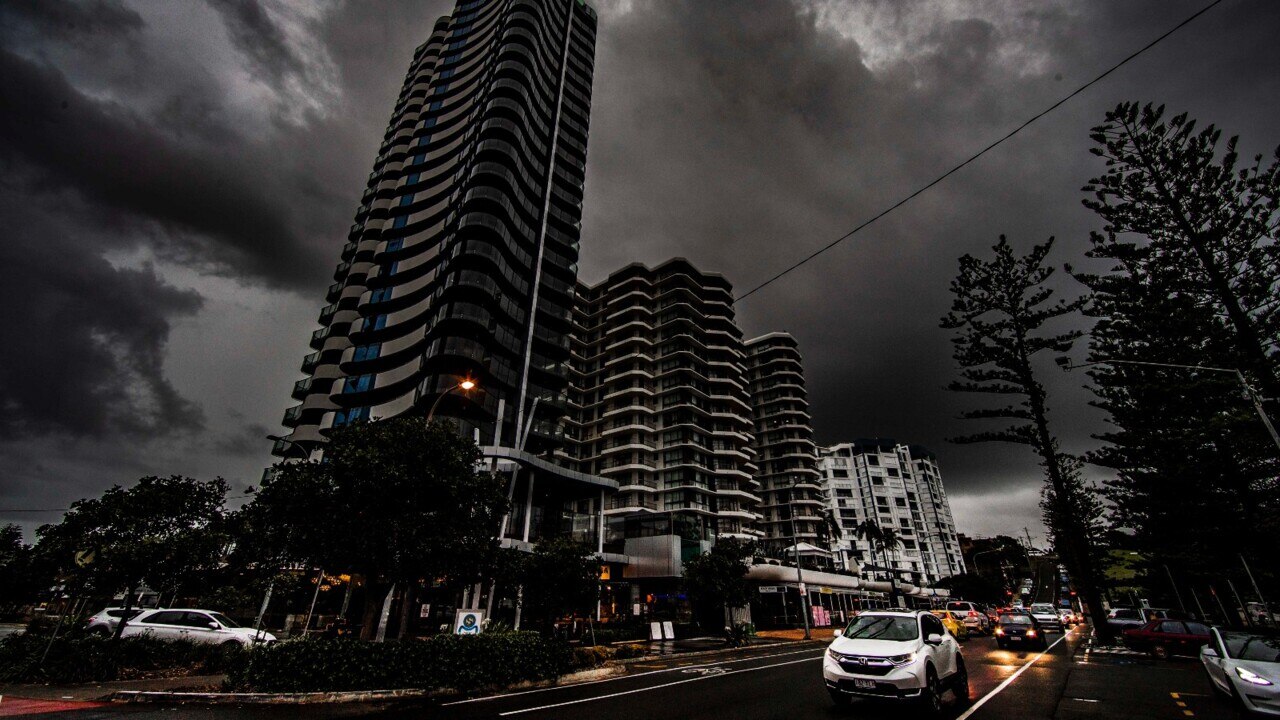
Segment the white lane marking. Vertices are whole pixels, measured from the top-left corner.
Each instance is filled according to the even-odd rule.
[[[562,685],[494,695],[442,703],[441,706],[446,706],[487,701],[517,696],[579,687],[664,673],[691,671],[696,668],[747,662],[755,660],[782,657],[812,652],[813,648],[804,650],[753,656],[739,659],[705,663],[697,665],[675,667],[589,681],[567,685]]]
[[[721,674],[705,675],[646,687],[586,698],[498,713],[502,717],[544,710],[645,692],[695,682],[716,678],[728,677],[740,674],[787,665],[818,660],[822,660],[823,656],[806,658],[750,668]]]
[[[971,716],[989,700],[1013,683],[1021,674],[1042,657],[1047,654],[1058,644],[1075,632],[1074,628],[1066,633],[1040,653],[1032,658],[995,688],[980,699],[967,710],[955,719],[958,720],[965,720]]]
[[[718,675],[728,673],[729,669],[717,666],[717,667],[694,667],[682,669],[682,672],[686,674],[711,675]]]

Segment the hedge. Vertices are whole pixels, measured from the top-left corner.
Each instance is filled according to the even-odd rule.
[[[574,659],[567,645],[532,632],[502,632],[475,636],[439,635],[427,639],[371,643],[348,639],[306,639],[280,642],[252,649],[245,663],[229,671],[227,685],[232,690],[262,692],[313,692],[415,688],[429,690],[449,688],[465,692],[557,677],[571,667]]]
[[[168,641],[145,637],[135,637],[114,641],[108,638],[89,636],[60,636],[49,646],[49,633],[28,632],[8,636],[0,641],[0,682],[24,682],[79,683],[150,677],[165,677],[221,673],[243,663],[248,651],[238,646],[227,647],[181,641]]]

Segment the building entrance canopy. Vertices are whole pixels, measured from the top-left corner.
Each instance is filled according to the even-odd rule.
[[[819,587],[827,587],[840,590],[855,590],[872,591],[888,593],[893,589],[888,581],[874,581],[841,574],[802,569],[800,579],[811,589]],[[793,584],[797,582],[797,572],[795,567],[768,564],[752,565],[746,574],[749,580],[769,583]],[[950,591],[946,589],[921,587],[905,583],[898,583],[898,591],[904,595],[914,597],[948,597]]]

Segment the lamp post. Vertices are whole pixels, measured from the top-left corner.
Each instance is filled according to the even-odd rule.
[[[464,379],[456,384],[440,393],[440,394],[432,405],[427,415],[426,420],[427,424],[431,423],[435,412],[442,399],[451,392],[457,389],[461,389],[465,392],[473,389],[478,385],[470,379]]]
[[[310,456],[310,452],[299,443],[296,441],[290,440],[282,436],[276,435],[267,435],[266,439],[287,444],[290,448],[297,449],[302,459],[308,459]]]
[[[811,634],[809,618],[810,613],[808,605],[808,591],[803,581],[799,545],[799,538],[797,534],[795,520],[795,509],[793,495],[789,495],[788,502],[795,560],[797,576],[798,589],[800,596],[800,608],[804,625],[804,640],[811,640]],[[791,492],[794,493],[794,487]]]
[[[981,551],[974,554],[971,559],[976,573],[981,576],[982,574],[977,561],[978,557],[984,554],[988,554],[1003,551],[1004,548],[993,548],[987,550]]]
[[[1237,369],[1206,366],[1112,359],[1103,359],[1080,364],[1071,364],[1069,358],[1061,357],[1056,360],[1065,371],[1096,365],[1127,365],[1170,368],[1225,373],[1233,375],[1240,384],[1246,397],[1250,400],[1278,449],[1280,449],[1280,435],[1263,407],[1264,399],[1257,390],[1250,385],[1241,371]]]

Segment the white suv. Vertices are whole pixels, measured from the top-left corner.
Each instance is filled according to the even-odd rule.
[[[219,612],[199,609],[163,609],[149,611],[131,619],[125,626],[122,637],[147,636],[164,640],[182,640],[205,644],[252,646],[257,643],[276,642],[275,636],[264,631],[241,627],[232,620]]]
[[[941,712],[943,692],[950,688],[961,703],[969,700],[969,682],[960,647],[936,616],[926,612],[904,610],[864,612],[839,631],[825,654],[823,672],[826,686],[836,705],[848,705],[854,697],[916,701],[929,713]]]

